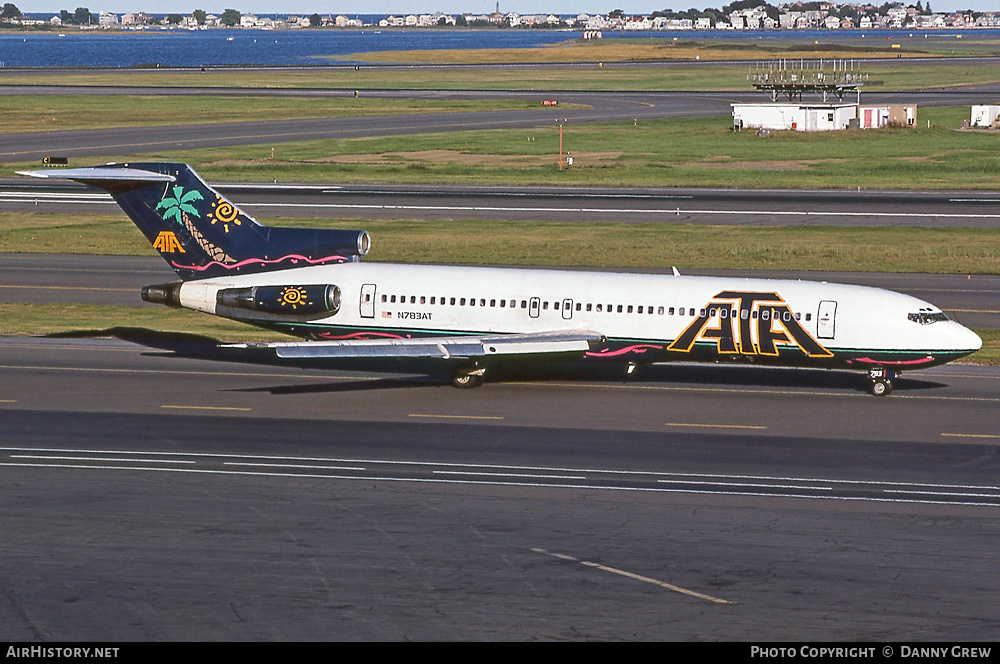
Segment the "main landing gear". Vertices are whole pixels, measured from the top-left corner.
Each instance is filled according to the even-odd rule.
[[[454,387],[462,389],[469,389],[481,386],[484,381],[485,368],[474,366],[457,367],[452,374],[452,383]]]
[[[871,382],[869,392],[875,396],[886,396],[890,394],[893,386],[892,381],[896,378],[897,374],[895,370],[879,368],[869,369],[868,376]]]

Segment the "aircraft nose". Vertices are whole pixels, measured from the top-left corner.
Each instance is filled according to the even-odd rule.
[[[954,348],[960,350],[966,350],[970,352],[974,352],[980,349],[983,343],[981,338],[973,331],[959,324],[956,324],[956,329],[951,332],[951,342]]]

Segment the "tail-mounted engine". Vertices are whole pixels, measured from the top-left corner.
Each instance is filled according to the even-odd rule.
[[[216,305],[233,308],[240,308],[263,313],[308,315],[321,314],[336,314],[341,306],[342,295],[340,287],[334,285],[320,284],[315,285],[259,286],[220,289],[216,296]]]

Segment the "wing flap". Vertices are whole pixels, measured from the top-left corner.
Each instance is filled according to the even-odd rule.
[[[284,342],[261,344],[243,344],[231,346],[241,348],[272,348],[279,358],[292,359],[371,358],[405,358],[440,359],[444,360],[541,354],[583,354],[604,340],[603,335],[590,331],[563,331],[529,334],[389,339],[358,339],[303,342]]]

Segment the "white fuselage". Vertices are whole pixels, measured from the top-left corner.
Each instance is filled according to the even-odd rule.
[[[658,361],[668,359],[771,361],[782,364],[840,366],[863,369],[875,364],[911,369],[939,364],[977,350],[982,342],[971,330],[945,318],[937,306],[910,296],[877,288],[809,281],[708,277],[612,272],[392,264],[355,262],[185,282],[179,291],[182,306],[257,324],[282,329],[298,336],[333,339],[494,333],[503,334],[580,330],[596,331],[611,342],[602,355],[630,361]],[[217,305],[216,292],[235,287],[328,284],[341,288],[342,305],[335,314],[310,315],[262,313]]]

